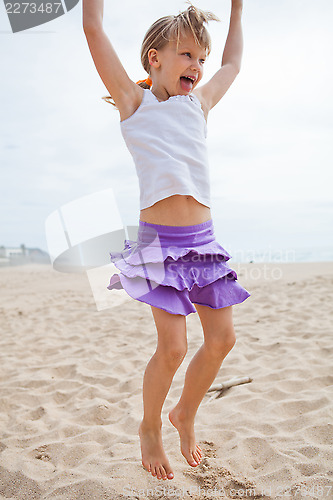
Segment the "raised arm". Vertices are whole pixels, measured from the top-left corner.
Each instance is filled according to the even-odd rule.
[[[103,29],[103,12],[104,0],[83,0],[83,28],[94,63],[99,74],[105,86],[114,100],[116,105],[119,110],[121,115],[125,116],[133,110],[143,90],[134,82],[129,78],[110,41]]]
[[[194,91],[207,109],[207,112],[217,104],[227,91],[235,79],[240,70],[243,50],[243,38],[241,20],[243,4],[243,0],[232,0],[231,12],[229,29],[223,54],[221,67],[208,82]]]

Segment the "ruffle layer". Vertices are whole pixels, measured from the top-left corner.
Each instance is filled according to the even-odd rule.
[[[156,263],[144,263],[140,265],[133,266],[124,261],[119,261],[115,264],[122,274],[129,278],[139,278],[148,279],[156,284],[173,287],[180,291],[186,288],[190,291],[194,285],[203,287],[219,279],[226,276],[231,279],[237,279],[237,275],[235,271],[226,266],[224,262],[218,261],[218,256],[212,255],[210,259],[193,261],[192,258],[197,255],[193,252],[188,252],[188,261],[183,257],[176,260],[173,258],[168,257],[165,261]]]
[[[219,255],[220,261],[226,262],[232,257],[215,239],[210,242],[195,246],[189,246],[188,248],[184,248],[175,246],[162,246],[158,238],[154,241],[149,243],[149,245],[141,244],[136,241],[125,239],[125,246],[123,252],[118,252],[110,253],[111,262],[115,263],[119,260],[123,260],[133,266],[139,265],[143,263],[157,263],[166,260],[168,256],[175,261],[191,252],[193,252],[199,255]]]
[[[110,253],[110,258],[120,272],[112,275],[108,289],[124,289],[133,298],[175,314],[181,314],[186,315],[192,312],[197,312],[192,303],[207,305],[213,308],[219,308],[238,303],[246,299],[250,294],[236,282],[238,274],[225,263],[231,258],[229,253],[215,240],[202,244],[185,248],[173,246],[163,247],[157,237],[155,244],[150,242],[148,246],[134,240],[125,240],[125,249],[121,252]]]

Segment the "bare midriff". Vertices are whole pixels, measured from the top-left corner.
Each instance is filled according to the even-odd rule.
[[[211,219],[211,212],[210,208],[200,203],[193,197],[189,195],[173,195],[157,202],[153,206],[140,210],[140,221],[162,225],[179,226],[196,225],[207,221]]]

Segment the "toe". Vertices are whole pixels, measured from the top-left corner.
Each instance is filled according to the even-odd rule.
[[[166,479],[166,473],[164,467],[161,465],[160,469],[162,477],[162,479]]]
[[[145,471],[150,472],[151,468],[149,463],[148,465],[146,462],[146,464],[142,462],[142,465],[145,470]]]
[[[173,474],[170,469],[170,466],[168,467],[165,466],[164,468],[163,479],[173,479],[169,477],[170,475],[173,476]]]
[[[190,454],[188,461],[190,465],[194,467],[197,466],[196,460],[193,455],[194,454]]]
[[[166,475],[168,479],[173,479],[174,475],[171,468],[169,464],[168,463],[165,467]]]

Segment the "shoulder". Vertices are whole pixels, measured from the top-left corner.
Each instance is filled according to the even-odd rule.
[[[132,88],[130,92],[124,93],[121,100],[116,103],[120,114],[121,121],[125,120],[134,114],[134,112],[138,109],[142,102],[145,91],[143,88],[136,84]]]
[[[200,88],[196,88],[192,93],[193,94],[197,97],[200,102],[202,110],[204,114],[205,120],[207,121],[209,110],[210,109],[206,101],[203,96]]]

